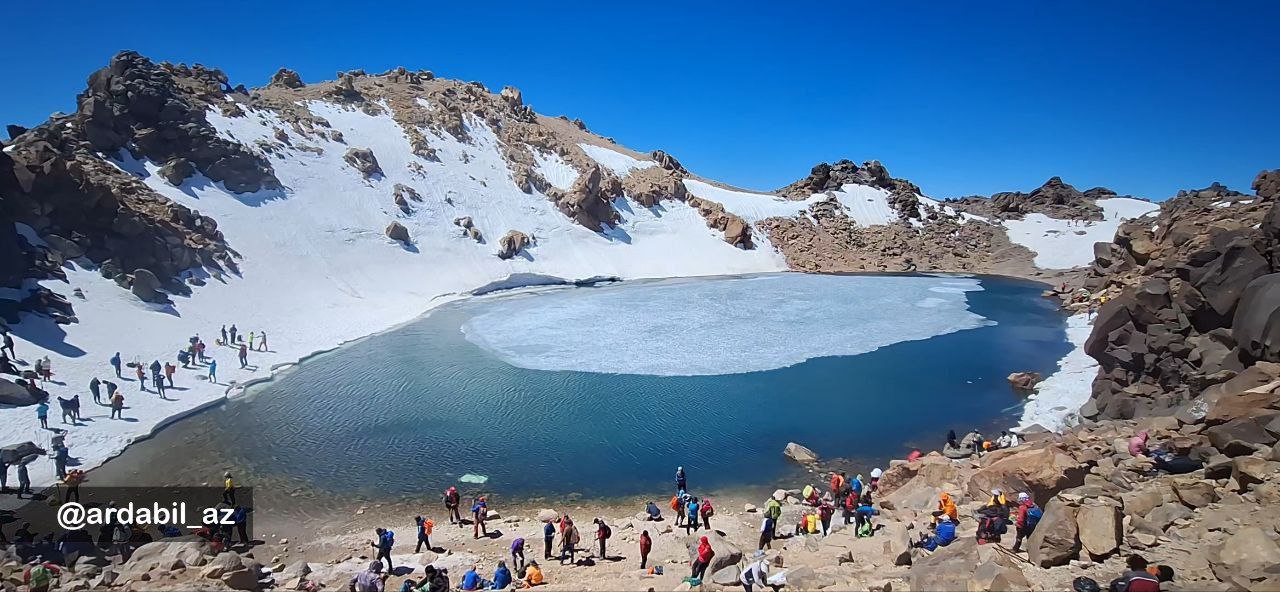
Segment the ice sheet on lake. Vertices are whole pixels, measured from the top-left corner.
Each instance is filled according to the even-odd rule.
[[[462,325],[467,339],[512,365],[533,369],[657,375],[717,375],[776,369],[817,357],[860,354],[899,342],[923,339],[992,323],[968,310],[965,292],[982,290],[978,279],[947,277],[824,276],[782,274],[747,278],[667,282],[560,291],[495,301]]]

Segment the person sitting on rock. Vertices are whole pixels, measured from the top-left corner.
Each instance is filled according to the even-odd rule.
[[[940,521],[943,517],[947,517],[953,522],[958,521],[958,509],[948,492],[944,492],[940,494],[940,499],[938,505],[938,509],[932,513],[936,522]]]
[[[660,510],[654,501],[649,501],[646,506],[646,521],[659,521],[662,519]]]
[[[1140,432],[1129,440],[1128,447],[1128,451],[1130,455],[1136,458],[1143,457],[1148,455],[1147,443],[1148,439],[1148,432],[1144,430]]]
[[[944,514],[939,517],[939,520],[936,525],[930,525],[929,528],[934,534],[922,533],[920,539],[912,546],[932,551],[948,545],[955,540],[956,536],[955,526],[948,515]]]
[[[544,577],[542,572],[536,561],[531,561],[527,566],[523,580],[523,586],[526,588],[531,588],[545,583]]]
[[[1159,578],[1149,572],[1147,560],[1139,555],[1133,554],[1127,558],[1126,563],[1128,570],[1117,579],[1112,581],[1109,588],[1111,592],[1159,592],[1160,588]]]

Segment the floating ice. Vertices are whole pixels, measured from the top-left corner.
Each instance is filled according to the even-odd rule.
[[[479,475],[468,473],[460,477],[459,481],[464,483],[483,484],[488,481],[488,477],[483,475]]]
[[[981,290],[978,279],[910,276],[828,276],[780,274],[745,278],[657,282],[650,284],[556,291],[497,300],[461,326],[467,339],[512,365],[532,369],[656,375],[718,375],[777,369],[818,357],[861,354],[898,342],[919,340],[992,323],[968,310],[965,292]]]

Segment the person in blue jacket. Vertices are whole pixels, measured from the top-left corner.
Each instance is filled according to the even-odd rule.
[[[495,590],[506,588],[512,583],[512,575],[504,561],[499,561],[495,571],[491,588]]]
[[[686,521],[684,525],[686,529],[686,534],[698,530],[699,506],[698,498],[692,496],[686,507]]]
[[[948,515],[944,514],[939,517],[939,521],[933,535],[922,535],[921,539],[915,546],[931,551],[935,550],[939,547],[944,547],[953,542],[956,538],[956,531],[955,526]]]

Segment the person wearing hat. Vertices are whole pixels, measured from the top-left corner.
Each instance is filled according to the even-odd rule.
[[[379,561],[373,561],[370,565],[368,569],[359,573],[350,580],[349,587],[349,592],[384,592],[385,582],[390,574],[382,574],[383,564]]]
[[[743,568],[740,577],[740,582],[746,592],[752,592],[755,585],[767,586],[769,562],[764,551],[756,551],[752,557],[753,561]]]
[[[1015,521],[1015,528],[1016,536],[1014,544],[1011,550],[1016,553],[1020,551],[1023,540],[1031,535],[1042,516],[1043,512],[1034,502],[1028,493],[1022,492],[1017,495],[1018,503],[1017,517]]]

